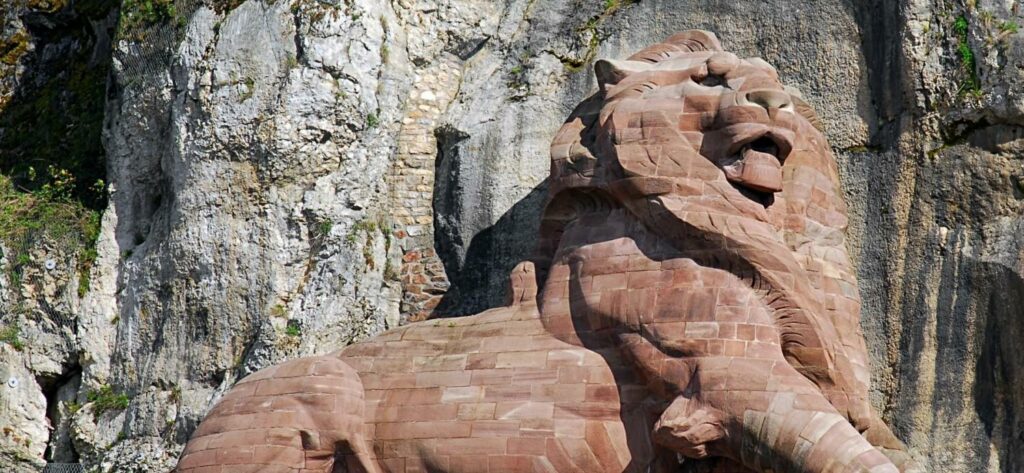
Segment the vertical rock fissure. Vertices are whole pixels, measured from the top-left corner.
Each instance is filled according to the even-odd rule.
[[[65,368],[63,373],[54,378],[41,378],[36,380],[42,388],[46,401],[46,417],[51,427],[50,436],[45,450],[44,457],[48,462],[67,463],[78,462],[79,456],[71,439],[70,424],[70,418],[76,411],[76,398],[81,382],[81,367],[76,363]]]

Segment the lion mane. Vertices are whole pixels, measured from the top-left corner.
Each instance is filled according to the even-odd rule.
[[[816,383],[829,400],[859,428],[866,429],[872,421],[867,397],[869,380],[866,350],[859,325],[860,303],[853,269],[845,248],[846,208],[841,196],[837,167],[816,114],[794,88],[783,86],[775,69],[761,59],[741,59],[723,49],[713,33],[687,30],[639,52],[624,61],[599,60],[594,66],[599,90],[581,103],[560,129],[551,146],[550,198],[542,225],[539,266],[542,271],[576,205],[607,199],[629,210],[650,229],[703,265],[725,269],[747,280],[772,309],[786,359],[807,378]]]

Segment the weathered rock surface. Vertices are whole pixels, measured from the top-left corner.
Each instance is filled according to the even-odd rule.
[[[103,121],[110,193],[88,292],[78,299],[74,271],[3,283],[3,320],[24,319],[29,350],[0,350],[3,368],[24,378],[16,398],[24,410],[0,412],[0,425],[10,425],[33,446],[0,452],[0,468],[26,457],[41,463],[47,425],[67,433],[78,459],[103,471],[163,471],[173,464],[183,442],[216,398],[244,374],[285,358],[326,352],[403,320],[401,302],[414,283],[438,294],[451,284],[438,309],[449,314],[472,313],[501,301],[501,277],[532,248],[548,165],[547,146],[563,118],[594,86],[589,64],[594,57],[618,57],[683,29],[715,30],[728,49],[777,64],[784,82],[796,84],[818,112],[839,159],[851,213],[851,252],[858,264],[864,307],[863,322],[873,363],[876,406],[929,470],[1015,472],[1024,468],[1023,359],[1014,349],[1024,333],[1024,277],[1022,203],[1024,196],[1024,36],[1018,4],[1006,1],[792,2],[509,0],[379,1],[249,0],[230,10],[231,2],[177,1],[176,21],[135,27],[114,44],[115,66]],[[47,394],[75,378],[82,371],[73,419],[45,415]],[[128,407],[93,418],[88,396],[106,386],[129,397]],[[448,273],[422,275],[429,262],[403,263],[427,242]],[[14,301],[26,291],[56,310],[16,316]],[[0,69],[0,87],[16,83],[30,64],[17,61]],[[4,17],[4,39],[20,31],[21,5]],[[52,394],[52,412],[67,412]]]

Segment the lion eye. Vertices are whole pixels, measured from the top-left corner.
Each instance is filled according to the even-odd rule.
[[[700,85],[708,87],[723,86],[727,86],[724,76],[715,74],[709,74],[699,81]]]

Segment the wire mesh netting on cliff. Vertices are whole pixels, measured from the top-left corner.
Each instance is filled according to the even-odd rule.
[[[213,7],[224,0],[125,0],[122,4],[117,35],[118,42],[114,54],[117,61],[120,65],[122,79],[127,83],[135,83],[166,71],[172,63],[177,46],[183,37],[190,18],[200,6],[207,5]]]
[[[48,463],[41,472],[46,473],[83,473],[84,469],[82,465],[77,463]]]

